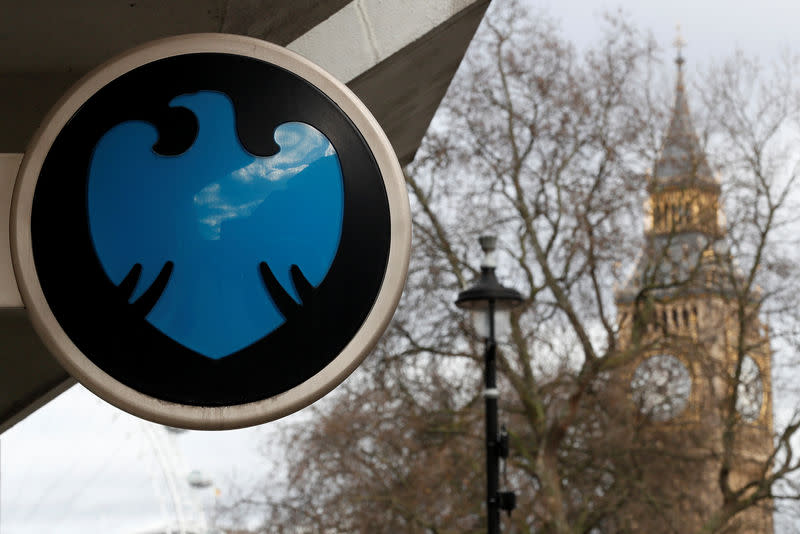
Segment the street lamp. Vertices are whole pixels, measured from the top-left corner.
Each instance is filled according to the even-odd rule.
[[[498,431],[498,391],[496,385],[496,339],[498,332],[510,329],[509,312],[524,300],[518,291],[501,285],[495,276],[496,260],[495,254],[496,244],[496,236],[480,236],[479,241],[484,254],[479,280],[471,287],[459,293],[456,302],[456,306],[471,312],[476,333],[485,340],[485,388],[484,392],[486,417],[487,513],[489,534],[499,534],[499,516],[500,510],[512,511],[516,504],[516,495],[512,492],[499,492],[499,460],[508,456],[508,438],[507,433]]]

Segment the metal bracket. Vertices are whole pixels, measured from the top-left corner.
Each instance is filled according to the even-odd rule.
[[[500,510],[506,511],[509,515],[516,507],[516,494],[512,491],[507,491],[505,492],[498,492],[498,506]]]
[[[499,434],[498,439],[498,456],[504,459],[508,458],[509,454],[509,435],[507,431],[505,426],[503,426]]]

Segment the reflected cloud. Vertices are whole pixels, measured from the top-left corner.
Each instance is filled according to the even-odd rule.
[[[272,193],[285,189],[290,179],[297,175],[322,158],[335,156],[336,152],[328,139],[315,128],[307,124],[298,122],[291,122],[280,125],[275,131],[274,138],[280,149],[275,155],[263,158],[257,157],[250,163],[219,180],[204,187],[194,196],[193,200],[202,237],[211,240],[220,240],[222,233],[222,222],[250,216]]]

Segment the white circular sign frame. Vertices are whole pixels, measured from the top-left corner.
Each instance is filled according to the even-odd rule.
[[[130,413],[155,422],[176,427],[209,430],[233,429],[271,421],[303,408],[325,395],[352,373],[375,345],[391,319],[401,296],[407,274],[411,241],[410,209],[402,170],[390,142],[370,112],[347,87],[321,68],[299,55],[276,45],[250,37],[224,34],[190,34],[153,41],[126,52],[95,69],[69,90],[55,105],[31,140],[18,173],[12,200],[10,235],[13,264],[20,293],[34,328],[49,350],[76,379],[100,397]],[[364,137],[380,170],[388,200],[391,232],[388,261],[382,284],[371,310],[355,335],[335,359],[308,380],[276,396],[251,403],[220,407],[195,406],[164,401],[142,393],[114,379],[85,356],[64,331],[54,315],[42,291],[33,258],[31,227],[33,198],[40,171],[51,146],[65,125],[87,100],[107,84],[134,69],[157,60],[193,53],[218,53],[238,55],[265,61],[294,73],[319,89],[341,108]]]

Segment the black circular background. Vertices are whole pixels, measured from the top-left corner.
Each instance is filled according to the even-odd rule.
[[[31,230],[34,261],[44,296],[61,327],[84,355],[116,380],[146,395],[176,403],[197,406],[226,406],[258,401],[280,394],[304,382],[334,360],[359,329],[378,296],[387,265],[390,242],[390,212],[382,176],[366,141],[344,112],[320,90],[295,74],[261,60],[229,54],[201,53],[169,57],[139,67],[119,77],[91,96],[65,125],[50,148],[39,175],[33,199]],[[339,156],[344,180],[344,207],[342,239],[329,273],[304,305],[276,330],[241,351],[218,360],[207,358],[177,343],[150,325],[105,274],[92,246],[88,223],[87,196],[88,168],[96,142],[112,127],[126,120],[146,120],[159,129],[159,140],[153,148],[160,154],[180,154],[193,144],[197,131],[196,117],[185,108],[170,108],[167,103],[177,95],[212,89],[227,94],[234,101],[238,136],[244,147],[254,155],[266,157],[279,151],[272,138],[275,127],[290,120],[309,123],[329,138]]]

